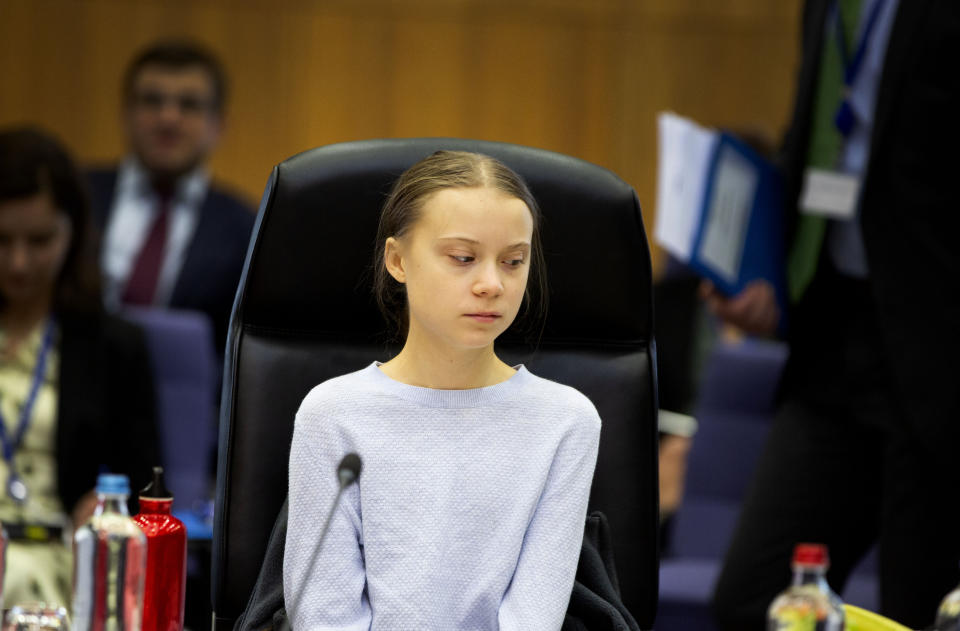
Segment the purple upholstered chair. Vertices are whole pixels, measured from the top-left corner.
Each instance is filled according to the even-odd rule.
[[[767,434],[773,413],[776,390],[786,355],[786,348],[783,344],[748,339],[737,343],[718,342],[712,351],[704,370],[699,389],[695,416],[700,424],[689,455],[684,501],[674,519],[670,546],[661,562],[659,607],[656,628],[660,631],[681,630],[685,631],[714,630],[708,606],[723,557],[735,526],[741,501]]]
[[[659,609],[656,627],[658,631],[715,631],[709,612],[709,603],[722,561],[735,527],[743,497],[764,444],[774,412],[776,391],[787,354],[784,344],[747,339],[738,343],[718,342],[711,354],[701,380],[696,411],[699,427],[689,454],[685,496],[674,522],[670,548],[661,560]],[[844,601],[876,611],[877,589],[875,553],[871,552],[853,572],[842,595]]]
[[[123,316],[143,327],[151,358],[158,408],[158,420],[164,461],[166,485],[175,495],[174,513],[186,523],[189,538],[210,539],[212,527],[198,516],[212,499],[212,462],[216,441],[215,407],[218,376],[216,359],[210,322],[204,314],[190,311],[159,309],[130,308],[124,310]]]

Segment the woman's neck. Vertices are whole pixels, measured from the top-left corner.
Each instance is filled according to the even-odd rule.
[[[28,336],[35,327],[49,316],[53,300],[49,297],[44,297],[35,300],[17,303],[8,303],[0,313],[0,327],[4,332],[8,350]]]
[[[492,345],[482,349],[472,349],[456,352],[415,343],[408,339],[402,350],[397,356],[381,365],[380,369],[388,376],[403,383],[416,386],[449,390],[478,388],[497,384],[509,379],[516,371],[498,358],[494,352]]]

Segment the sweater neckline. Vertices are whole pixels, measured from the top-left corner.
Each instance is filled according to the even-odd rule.
[[[388,376],[379,367],[382,362],[374,361],[367,367],[366,371],[381,391],[426,407],[443,408],[467,408],[480,407],[512,398],[518,391],[522,390],[532,376],[523,364],[512,366],[517,372],[505,381],[493,385],[476,388],[447,390],[405,384]]]

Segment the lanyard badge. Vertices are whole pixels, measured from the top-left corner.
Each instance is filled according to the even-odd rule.
[[[9,473],[6,485],[7,495],[18,504],[26,503],[29,494],[25,483],[16,471],[13,460],[15,452],[21,444],[31,421],[32,411],[40,386],[44,380],[46,369],[46,363],[52,343],[55,326],[54,319],[50,318],[45,329],[42,342],[36,359],[33,378],[28,396],[21,410],[20,416],[15,435],[11,437],[7,437],[6,420],[0,410],[0,439],[3,449],[3,457],[7,464]]]

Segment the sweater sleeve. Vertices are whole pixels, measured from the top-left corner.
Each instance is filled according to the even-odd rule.
[[[365,587],[366,580],[362,546],[359,493],[358,484],[349,486],[343,494],[315,563],[309,567],[326,519],[338,489],[336,469],[341,457],[351,449],[330,421],[310,409],[311,398],[309,394],[296,417],[289,464],[289,514],[283,564],[284,601],[293,628],[302,631],[337,630],[368,631],[371,621],[371,612]]]
[[[582,539],[587,506],[599,443],[600,419],[591,404],[589,412],[565,434],[554,457],[541,497],[526,531],[514,575],[501,603],[498,614],[500,631],[555,630],[561,628],[573,586]]]

